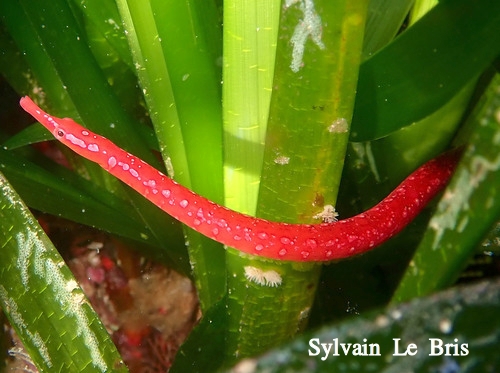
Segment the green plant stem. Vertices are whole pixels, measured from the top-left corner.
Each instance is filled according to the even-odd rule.
[[[216,30],[207,31],[208,25],[217,24],[218,15],[212,2],[176,2],[123,0],[117,3],[125,25],[138,76],[151,117],[164,161],[169,175],[183,185],[216,202],[222,202],[222,143],[220,100],[220,76],[215,63],[220,37]],[[207,309],[216,301],[222,297],[225,287],[224,252],[219,244],[202,236],[193,230],[185,228],[185,232],[191,263],[203,310]]]
[[[223,102],[224,134],[224,171],[225,205],[232,209],[251,215],[255,215],[263,156],[263,146],[266,132],[273,78],[280,5],[281,0],[239,0],[224,2],[224,29]]]
[[[181,183],[187,187],[191,186],[182,132],[174,95],[166,62],[162,52],[161,41],[154,19],[153,10],[150,2],[143,2],[132,0],[126,1],[118,1],[119,10],[127,31],[127,35],[133,56],[137,72],[160,146],[160,149],[170,177],[174,177]],[[172,159],[171,154],[177,155]]]

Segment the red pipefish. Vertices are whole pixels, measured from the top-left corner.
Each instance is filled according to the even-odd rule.
[[[239,213],[217,204],[189,190],[135,156],[122,149],[109,140],[90,131],[68,118],[61,119],[51,116],[39,108],[28,96],[21,98],[20,103],[22,107],[48,129],[57,139],[80,155],[98,164],[107,171],[134,189],[171,216],[199,232],[217,241],[246,253],[273,259],[296,261],[327,261],[348,257],[365,252],[387,240],[402,230],[410,221],[414,219],[430,200],[446,186],[461,154],[457,151],[448,152],[424,164],[403,181],[399,186],[377,205],[367,211],[350,218],[330,223],[312,224],[292,224],[273,222]]]

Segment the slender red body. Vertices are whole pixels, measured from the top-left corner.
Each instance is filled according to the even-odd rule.
[[[402,182],[393,192],[377,205],[365,212],[350,218],[336,222],[309,225],[278,223],[245,215],[216,204],[180,185],[140,159],[120,148],[109,140],[91,132],[68,118],[61,119],[53,117],[43,111],[28,97],[23,97],[20,102],[21,106],[44,126],[50,130],[57,139],[82,156],[95,162],[166,212],[183,223],[203,234],[226,245],[247,253],[273,259],[296,261],[328,261],[360,254],[382,243],[402,230],[447,183],[456,165],[459,156],[458,152],[447,153],[423,165]]]

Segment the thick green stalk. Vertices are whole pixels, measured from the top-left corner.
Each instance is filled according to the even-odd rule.
[[[289,7],[285,7],[281,23],[280,42],[277,55],[276,75],[266,140],[266,147],[258,210],[258,216],[282,221],[308,223],[319,222],[313,217],[321,212],[325,205],[335,205],[345,154],[354,102],[367,2],[332,1],[314,2],[305,1],[306,9],[301,2],[295,2]],[[312,11],[309,22],[303,19]]]
[[[330,205],[334,205],[342,168],[354,102],[354,96],[360,59],[367,2],[333,1],[308,1],[289,1],[282,4],[273,88],[267,132],[257,215],[272,220],[292,222],[318,222],[314,217]],[[255,354],[288,339],[305,325],[315,292],[320,266],[312,264],[284,263],[234,255],[231,251],[227,256],[229,301],[229,333],[226,352],[235,358]]]
[[[227,305],[229,332],[226,342],[226,348],[227,362],[233,362],[237,359],[245,357],[258,355],[271,348],[291,339],[298,333],[302,331],[307,324],[318,281],[317,270],[319,266],[308,263],[282,262],[268,261],[246,255],[243,256],[234,250],[230,250],[227,256],[228,286],[228,298]],[[271,281],[277,280],[275,287]]]

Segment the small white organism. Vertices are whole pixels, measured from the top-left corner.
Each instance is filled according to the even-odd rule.
[[[332,122],[328,128],[329,133],[344,133],[348,132],[349,126],[347,120],[344,118],[337,118]]]
[[[321,18],[317,13],[315,9],[313,0],[286,0],[285,5],[287,8],[298,3],[303,15],[303,19],[300,20],[295,29],[290,41],[293,46],[292,56],[292,60],[290,67],[293,72],[298,72],[302,66],[303,62],[303,58],[306,41],[310,37],[315,44],[322,50],[326,48],[322,40],[322,27]]]
[[[291,158],[286,156],[280,155],[279,155],[274,159],[274,163],[280,165],[285,165],[289,164],[290,159]]]
[[[262,286],[276,287],[280,286],[282,282],[282,278],[279,273],[273,270],[265,271],[259,268],[252,266],[244,266],[245,273],[245,277],[250,281]]]
[[[338,219],[337,218],[339,215],[336,211],[334,206],[330,205],[326,205],[323,207],[323,211],[313,216],[314,219],[320,219],[325,223],[332,223],[337,221]]]

